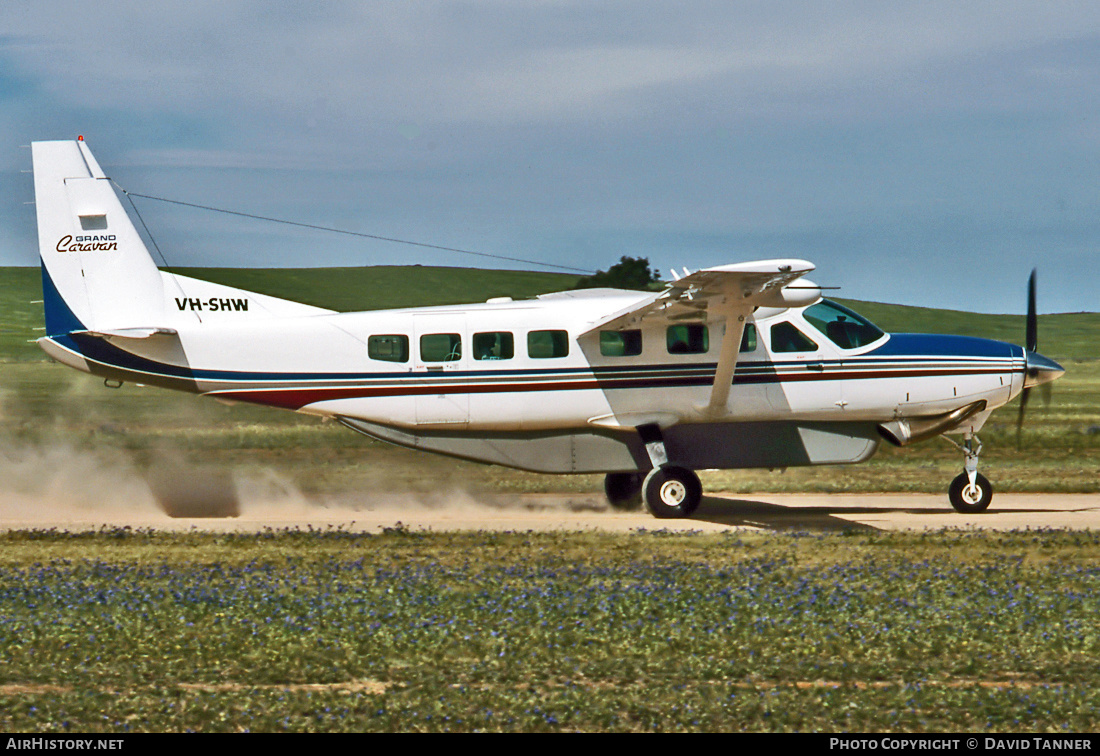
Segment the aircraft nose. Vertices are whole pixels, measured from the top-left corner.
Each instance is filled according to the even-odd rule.
[[[1054,361],[1035,352],[1026,351],[1026,370],[1024,387],[1028,388],[1048,383],[1055,380],[1063,375],[1065,371],[1063,367]]]

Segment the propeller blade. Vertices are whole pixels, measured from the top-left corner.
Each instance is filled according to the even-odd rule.
[[[1033,269],[1029,278],[1028,287],[1028,297],[1025,347],[1030,352],[1037,352],[1037,324],[1036,301],[1036,269]]]
[[[1024,387],[1021,393],[1019,411],[1017,422],[1017,447],[1021,444],[1022,427],[1030,394],[1031,386],[1040,385],[1044,407],[1049,409],[1052,389],[1051,382],[1064,373],[1064,369],[1053,361],[1037,353],[1037,323],[1036,286],[1037,270],[1033,269],[1028,280],[1028,297],[1026,321],[1025,347],[1026,351],[1026,369]]]
[[[1021,393],[1019,411],[1017,421],[1016,435],[1017,439],[1017,447],[1020,448],[1021,444],[1022,427],[1026,409],[1031,389],[1026,387]]]

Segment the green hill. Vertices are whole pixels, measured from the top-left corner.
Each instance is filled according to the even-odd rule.
[[[419,306],[427,306],[482,302],[491,297],[509,296],[518,299],[571,288],[580,276],[554,273],[418,266],[379,266],[348,268],[274,269],[200,268],[174,268],[175,273],[343,312]]]
[[[42,304],[41,274],[39,268],[0,267],[0,361],[46,360],[45,354],[34,344],[29,342],[44,335]]]

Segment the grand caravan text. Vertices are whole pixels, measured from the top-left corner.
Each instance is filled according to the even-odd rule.
[[[117,236],[112,234],[110,235],[86,235],[78,236],[66,235],[59,240],[55,248],[57,252],[118,251]]]

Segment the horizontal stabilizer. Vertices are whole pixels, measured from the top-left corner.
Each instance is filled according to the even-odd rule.
[[[148,327],[150,328],[128,328],[112,330],[96,331],[77,331],[73,334],[80,335],[86,335],[99,338],[146,339],[158,336],[173,336],[177,335],[176,329],[166,328]]]

